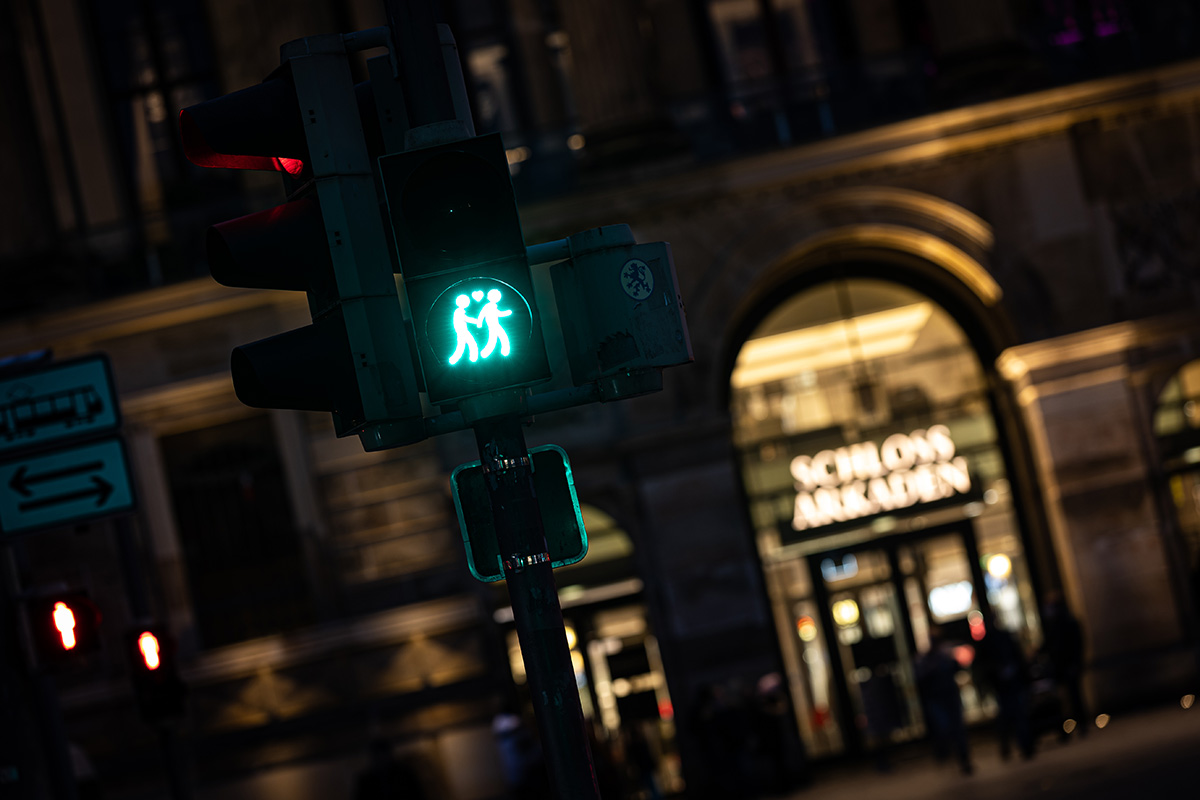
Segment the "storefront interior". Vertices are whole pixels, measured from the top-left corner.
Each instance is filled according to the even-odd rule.
[[[962,328],[944,308],[911,288],[875,278],[845,278],[818,285],[786,299],[765,316],[741,348],[730,379],[734,436],[799,731],[811,758],[865,751],[881,744],[867,720],[883,703],[898,722],[886,735],[891,743],[920,738],[926,734],[913,668],[914,659],[929,648],[933,630],[954,644],[962,698],[970,723],[994,717],[996,704],[971,668],[988,624],[1008,629],[1030,651],[1040,639],[1033,585],[984,367]]]

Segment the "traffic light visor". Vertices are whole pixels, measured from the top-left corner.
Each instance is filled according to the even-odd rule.
[[[307,148],[302,121],[294,90],[288,80],[276,78],[240,91],[183,109],[180,113],[180,133],[185,155],[193,163],[203,167],[278,171],[297,176],[303,171]]]
[[[400,193],[400,201],[392,206],[394,229],[406,240],[407,248],[402,247],[402,269],[409,275],[489,261],[524,251],[524,245],[508,173],[498,171],[498,165],[470,152],[448,150],[428,156],[401,181],[393,181],[388,188],[389,193]],[[404,258],[405,251],[419,259],[415,264]]]
[[[207,231],[206,242],[211,274],[216,281],[226,286],[304,291],[310,289],[310,276],[332,272],[332,264],[323,220],[317,198],[310,196],[280,206],[214,225]],[[307,262],[307,269],[297,266]]]

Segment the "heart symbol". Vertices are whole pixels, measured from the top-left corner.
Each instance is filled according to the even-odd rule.
[[[471,295],[473,299],[477,302],[482,300],[484,296],[484,292],[481,290],[475,290]]]

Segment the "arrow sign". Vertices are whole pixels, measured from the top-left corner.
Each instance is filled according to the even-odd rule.
[[[133,509],[134,502],[125,450],[121,439],[111,439],[62,449],[0,464],[0,529],[7,535],[76,523]]]

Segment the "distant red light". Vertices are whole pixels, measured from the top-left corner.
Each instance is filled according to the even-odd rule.
[[[74,631],[76,624],[75,616],[71,608],[62,602],[56,602],[54,606],[53,619],[56,628],[59,632],[63,648],[69,650],[76,646],[77,640]]]
[[[143,662],[147,669],[152,670],[158,669],[161,664],[160,651],[160,646],[157,638],[153,633],[146,631],[141,634],[138,638],[138,647],[142,656]]]
[[[974,647],[964,644],[953,648],[952,652],[954,660],[958,663],[960,667],[965,668],[971,665],[975,658],[976,653]]]
[[[658,713],[663,720],[670,720],[674,718],[673,705],[670,700],[661,700],[658,704]]]

